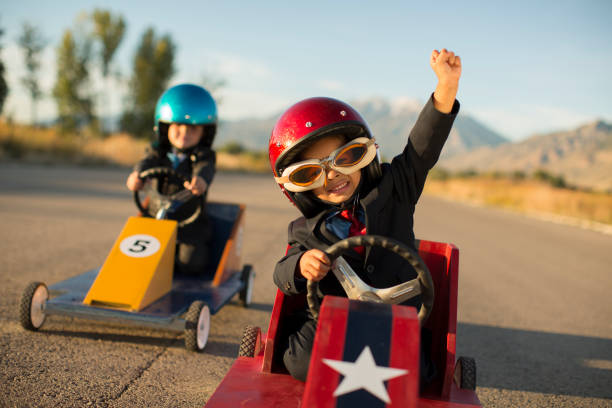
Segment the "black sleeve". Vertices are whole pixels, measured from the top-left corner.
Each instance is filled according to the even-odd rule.
[[[159,154],[156,150],[151,148],[147,149],[146,156],[139,162],[134,166],[134,171],[141,172],[150,168],[156,167],[161,165],[161,162]]]
[[[446,114],[439,112],[433,105],[433,94],[423,108],[410,134],[407,145],[402,153],[393,159],[390,167],[393,179],[394,190],[400,200],[408,200],[412,203],[416,203],[423,189],[428,171],[435,165],[446,140],[450,132],[452,125],[460,107],[459,102],[455,100],[451,113]]]
[[[299,261],[306,249],[298,245],[289,247],[286,255],[276,264],[273,276],[274,282],[282,292],[288,295],[293,295],[304,292],[306,288],[306,279],[298,277],[296,277],[296,271],[299,266]]]
[[[291,295],[305,292],[306,288],[306,279],[297,274],[299,267],[299,262],[302,255],[309,249],[305,246],[303,238],[307,233],[305,226],[305,219],[301,217],[289,223],[288,230],[288,248],[284,257],[280,259],[275,268],[273,278],[275,283],[284,294]]]
[[[208,186],[212,183],[215,174],[216,168],[216,151],[209,149],[202,149],[196,153],[196,156],[193,164],[192,171],[192,176],[199,176],[205,180]]]

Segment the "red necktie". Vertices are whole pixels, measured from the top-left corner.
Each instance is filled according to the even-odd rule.
[[[352,209],[350,211],[345,209],[339,215],[343,218],[351,222],[349,229],[349,237],[361,235],[366,235],[366,227],[355,215]],[[356,252],[363,256],[365,251],[364,246],[359,246],[353,248]]]

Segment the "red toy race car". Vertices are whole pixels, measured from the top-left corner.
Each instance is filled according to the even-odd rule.
[[[476,367],[473,358],[463,357],[455,358],[459,251],[454,245],[428,241],[417,242],[420,258],[411,250],[398,242],[375,236],[356,236],[339,242],[328,249],[327,253],[333,261],[332,269],[350,298],[326,296],[318,310],[314,285],[309,281],[307,296],[285,296],[281,291],[277,292],[267,333],[263,334],[259,328],[250,326],[245,329],[238,358],[207,403],[206,408],[253,407],[388,407],[481,407],[476,392]],[[361,281],[339,254],[350,247],[379,245],[403,257],[414,266],[418,274],[417,279],[388,289],[374,289]],[[317,329],[306,383],[293,379],[284,368],[276,340],[290,311],[306,301],[314,314],[319,313]],[[419,389],[420,336],[422,323],[432,333],[431,356],[439,374],[423,390]],[[396,304],[420,293],[424,303],[418,315],[415,308]]]

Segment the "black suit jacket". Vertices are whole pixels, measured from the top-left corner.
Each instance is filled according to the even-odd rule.
[[[443,114],[435,109],[432,95],[420,114],[411,132],[405,149],[389,163],[382,163],[382,176],[377,186],[358,201],[365,213],[367,233],[393,238],[416,250],[413,228],[413,216],[416,204],[422,192],[428,172],[436,163],[459,109],[459,104],[456,100],[450,114]],[[322,251],[340,239],[325,228],[325,219],[328,212],[324,211],[309,219],[301,217],[290,223],[288,234],[289,248],[286,255],[277,263],[274,273],[274,282],[287,296],[305,292],[305,279],[296,275],[300,257],[305,251],[316,248]],[[350,253],[344,256],[359,276],[371,286],[380,288],[393,286],[415,278],[417,273],[407,262],[383,248],[367,248],[363,257]],[[347,296],[333,274],[330,273],[319,282],[320,295]],[[421,298],[417,297],[406,303],[419,307]]]

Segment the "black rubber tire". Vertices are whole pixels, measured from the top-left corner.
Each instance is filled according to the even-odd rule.
[[[260,334],[261,330],[258,326],[250,326],[250,325],[245,327],[241,341],[239,350],[238,357],[251,357],[251,358],[255,356],[255,349],[257,344],[257,340]]]
[[[476,388],[476,363],[474,358],[460,356],[457,361],[455,371],[455,376],[459,375],[458,387],[462,389],[475,390]]]
[[[31,282],[26,288],[23,293],[20,302],[19,317],[22,327],[28,330],[35,331],[37,330],[44,324],[45,318],[44,314],[41,322],[36,324],[32,322],[32,303],[34,295],[37,290],[40,286],[44,287],[47,292],[47,299],[48,297],[48,290],[45,284],[41,282]]]
[[[252,294],[253,288],[253,281],[255,273],[251,265],[245,265],[243,268],[241,279],[245,284],[244,288],[239,292],[239,298],[240,304],[244,307],[248,307],[251,303]]]
[[[202,301],[194,301],[189,307],[185,315],[185,329],[184,331],[185,343],[186,350],[200,352],[205,348],[208,338],[210,326],[210,313],[207,304]],[[205,338],[203,338],[203,344],[198,344],[198,325],[201,313],[205,308],[208,318],[204,323],[208,327],[205,327]]]

